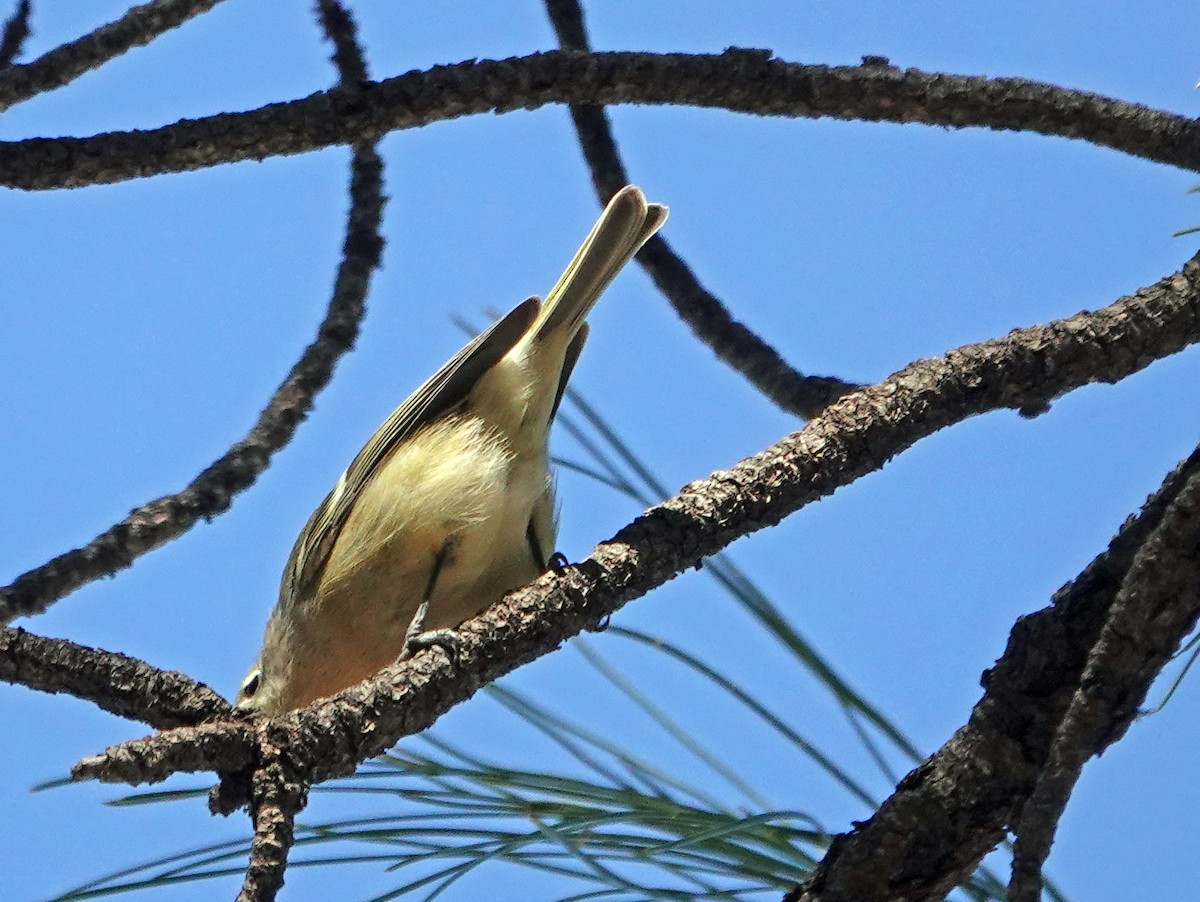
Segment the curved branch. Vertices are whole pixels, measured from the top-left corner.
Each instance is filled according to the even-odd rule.
[[[288,853],[294,838],[294,817],[306,804],[307,788],[283,756],[279,733],[272,723],[259,718],[252,729],[240,717],[227,722],[159,734],[168,742],[175,741],[187,749],[171,761],[185,760],[195,749],[206,748],[224,762],[215,769],[226,775],[210,794],[210,808],[214,813],[229,814],[248,800],[251,804],[254,833],[247,869],[238,899],[242,902],[271,902],[282,885]],[[325,34],[335,46],[334,59],[343,89],[354,90],[357,82],[367,77],[366,63],[357,41],[355,22],[338,0],[317,0],[317,14]],[[372,146],[356,146],[352,171],[352,217],[365,218],[372,234],[378,225],[382,198],[381,161]],[[89,768],[116,768],[137,779],[154,780],[146,774],[148,756],[153,768],[154,743],[133,744],[78,763],[72,773],[76,780],[90,775]],[[339,290],[343,278],[349,281],[356,270],[350,248],[353,225],[346,242],[346,257],[339,272]],[[370,267],[361,273],[364,294]]]
[[[685,262],[662,237],[656,235],[650,239],[638,254],[637,259],[663,294],[669,299],[684,321],[719,358],[742,374],[756,388],[778,407],[803,419],[815,417],[834,400],[862,386],[834,377],[805,375],[792,368],[773,347],[741,322],[733,318],[723,304],[702,285]]]
[[[48,693],[66,692],[78,698],[94,702],[102,709],[122,717],[139,720],[161,730],[230,716],[231,708],[227,702],[207,686],[177,672],[160,670],[135,658],[78,645],[66,640],[42,637],[19,629],[0,628],[0,679]]]
[[[993,79],[897,70],[872,60],[861,66],[835,67],[789,63],[772,59],[769,51],[731,49],[719,55],[549,52],[499,61],[469,61],[406,74],[370,84],[350,98],[336,89],[250,111],[183,121],[154,130],[104,134],[88,138],[39,138],[0,143],[0,185],[34,189],[82,186],[312,150],[375,139],[389,132],[479,113],[534,109],[549,104],[676,104],[776,116],[918,123],[959,128],[977,126],[1081,139],[1146,159],[1200,172],[1200,121],[1090,93],[1014,78]]]
[[[371,273],[378,267],[384,243],[379,231],[384,202],[381,159],[371,146],[355,146],[351,170],[350,205],[341,261],[329,305],[315,341],[308,346],[273,396],[248,435],[195,478],[183,491],[147,503],[83,547],[66,553],[21,576],[0,591],[0,624],[45,610],[49,605],[88,582],[129,566],[138,557],[183,534],[201,519],[208,519],[227,510],[235,495],[251,486],[270,463],[271,456],[288,443],[311,408],[316,394],[330,381],[337,360],[353,346],[363,316]]]
[[[785,897],[788,902],[868,902],[873,900],[941,898],[968,877],[980,860],[1000,842],[1035,789],[1056,741],[1076,695],[1100,690],[1113,702],[1095,752],[1120,736],[1134,714],[1138,701],[1164,661],[1163,647],[1175,645],[1196,615],[1197,525],[1196,493],[1200,486],[1200,448],[1172,472],[1135,518],[1126,521],[1106,552],[1095,559],[1074,582],[1058,590],[1052,606],[1017,621],[1003,657],[983,677],[985,693],[966,724],[942,748],[903,779],[878,811],[848,834],[836,838],[812,878]],[[1146,567],[1157,569],[1163,585],[1150,591],[1149,607],[1160,616],[1158,622],[1134,615],[1135,628],[1118,641],[1130,665],[1112,685],[1088,684],[1093,674],[1088,657],[1103,646],[1109,623],[1124,619],[1122,597],[1135,584],[1146,585],[1135,574]],[[1176,576],[1157,567],[1154,555],[1170,546],[1161,563],[1168,569],[1184,563]],[[1178,589],[1191,583],[1191,598]]]
[[[805,419],[813,416],[838,397],[859,386],[832,377],[804,376],[789,365],[770,344],[731,316],[725,305],[702,285],[684,261],[661,236],[655,236],[636,258],[683,320],[718,357],[749,380],[764,395],[782,409]],[[603,106],[572,104],[569,111],[601,205],[630,182]],[[590,52],[581,6],[577,0],[546,0],[547,11],[563,50]]]
[[[25,41],[31,33],[29,24],[32,10],[31,0],[19,0],[13,13],[5,22],[2,34],[0,38],[0,70],[6,69],[14,64],[15,59],[20,55]]]
[[[148,44],[159,35],[212,8],[219,0],[154,0],[129,10],[124,16],[72,42],[60,46],[27,64],[11,66],[0,73],[0,112],[38,94],[66,85],[76,78],[137,46]]]
[[[594,628],[629,600],[639,597],[742,536],[779,522],[786,516],[883,465],[901,451],[946,426],[992,409],[1041,409],[1057,396],[1089,383],[1117,381],[1200,339],[1200,254],[1176,274],[1104,308],[1025,329],[911,364],[882,382],[839,399],[804,428],[729,469],[685,486],[679,495],[652,508],[578,564],[544,576],[460,627],[454,663],[438,648],[388,668],[368,682],[274,722],[292,736],[288,746],[299,773],[312,783],[353,772],[359,763],[390,748],[400,737],[420,731],[483,685],[552,650],[581,631]],[[77,777],[115,781],[161,779],[178,769],[194,769],[200,761],[179,730],[120,745],[76,768]]]
[[[1157,524],[1137,549],[1110,605],[1105,623],[1089,652],[1076,689],[1060,719],[1035,784],[1024,805],[1014,831],[1017,837],[1009,898],[1015,902],[1036,902],[1041,898],[1042,872],[1060,819],[1085,763],[1123,736],[1161,670],[1194,627],[1200,607],[1200,452],[1199,448],[1172,473],[1153,500],[1153,508],[1163,508]]]

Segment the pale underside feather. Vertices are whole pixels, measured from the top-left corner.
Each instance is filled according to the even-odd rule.
[[[467,397],[479,379],[514,347],[536,318],[540,305],[537,298],[530,298],[512,310],[462,349],[422,385],[394,411],[353,460],[334,488],[309,518],[296,543],[284,571],[279,603],[286,606],[316,583],[338,536],[361,489],[372,476],[397,443],[445,415]]]
[[[268,625],[258,666],[249,674],[238,704],[279,713],[351,684],[396,658],[418,602],[433,600],[427,625],[453,627],[541,572],[555,540],[553,484],[548,472],[546,434],[588,334],[583,319],[617,273],[666,220],[666,207],[647,203],[638,188],[626,187],[612,199],[542,305],[535,297],[523,302],[463,348],[401,404],[380,426],[306,523],[285,566],[278,603]]]

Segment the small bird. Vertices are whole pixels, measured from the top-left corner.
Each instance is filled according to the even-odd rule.
[[[346,689],[408,653],[419,632],[453,628],[547,570],[556,535],[554,487],[549,468],[548,431],[587,335],[586,314],[619,271],[667,219],[667,207],[648,203],[640,189],[628,185],[613,197],[543,304],[535,297],[526,300],[461,349],[383,422],[303,527],[284,569],[278,601],[267,623],[259,657],[242,682],[236,707],[277,715]]]

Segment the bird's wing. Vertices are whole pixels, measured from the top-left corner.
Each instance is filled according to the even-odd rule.
[[[577,362],[589,333],[588,323],[583,323],[569,345],[566,351],[553,405],[551,409],[550,420],[554,420],[560,405],[570,377]]]
[[[315,584],[362,488],[399,443],[450,411],[464,400],[484,373],[491,369],[514,347],[536,318],[541,303],[535,296],[523,302],[466,345],[410,396],[390,415],[355,457],[334,488],[312,514],[294,545],[281,581],[280,605],[288,604]]]

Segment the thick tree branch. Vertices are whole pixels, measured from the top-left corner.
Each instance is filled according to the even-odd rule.
[[[983,676],[985,694],[964,726],[936,753],[909,774],[872,817],[836,839],[812,878],[787,896],[786,902],[857,902],[939,899],[969,876],[983,856],[999,843],[1031,794],[1073,697],[1090,678],[1084,668],[1135,569],[1150,564],[1165,536],[1176,553],[1188,559],[1181,583],[1170,578],[1151,604],[1166,629],[1144,621],[1133,628],[1153,645],[1171,644],[1195,613],[1196,543],[1185,544],[1196,529],[1194,497],[1200,466],[1200,449],[1173,471],[1136,517],[1127,521],[1109,546],[1075,581],[1056,592],[1053,605],[1017,621],[1002,659]],[[1129,695],[1129,672],[1148,682],[1162,658],[1140,659],[1126,635],[1122,641],[1129,671],[1113,688],[1106,742],[1116,739],[1128,724],[1140,696]]]
[[[1043,865],[1050,851],[1056,828],[1085,763],[1124,735],[1158,674],[1196,624],[1200,602],[1200,448],[1170,476],[1154,501],[1166,505],[1159,522],[1138,549],[1116,594],[1103,627],[1088,656],[1085,669],[1056,730],[1047,757],[1014,831],[1017,836],[1009,899],[1013,902],[1036,902],[1041,898]],[[1175,495],[1170,492],[1182,482]]]
[[[183,491],[144,504],[84,547],[65,553],[22,575],[0,591],[0,624],[45,610],[49,605],[88,582],[129,566],[138,557],[183,534],[201,519],[209,519],[227,510],[234,496],[252,485],[269,464],[273,454],[288,443],[312,407],[315,395],[329,382],[338,359],[353,346],[363,316],[371,274],[379,264],[384,243],[379,231],[384,202],[381,159],[371,146],[355,146],[351,168],[350,203],[343,252],[327,312],[314,342],[308,346],[269,402],[249,434],[194,479]]]
[[[832,400],[859,386],[831,377],[804,376],[791,367],[772,346],[732,316],[722,302],[706,289],[665,239],[657,235],[636,257],[687,325],[722,360],[744,376],[775,405],[804,419],[815,415]],[[603,206],[618,190],[630,183],[603,106],[572,104],[569,111],[600,202]],[[563,50],[590,51],[582,10],[578,0],[546,0],[547,12]]]
[[[72,42],[60,46],[27,64],[13,66],[0,73],[0,112],[38,94],[66,85],[76,78],[137,46],[148,44],[159,35],[212,8],[220,0],[155,0],[132,8],[124,16]]]
[[[0,680],[51,693],[66,692],[78,698],[94,702],[100,708],[116,715],[141,721],[160,730],[229,716],[231,710],[228,703],[208,687],[181,673],[160,670],[135,658],[78,645],[66,640],[41,637],[18,629],[0,628]]]
[[[384,134],[472,114],[533,109],[549,104],[676,104],[776,116],[918,123],[960,128],[976,126],[1080,139],[1154,161],[1200,172],[1200,121],[1086,92],[1014,78],[991,79],[900,70],[874,63],[853,67],[804,65],[772,59],[769,51],[731,49],[720,55],[549,52],[499,61],[471,61],[409,73],[367,85],[359,96],[347,97],[336,89],[250,111],[183,121],[154,130],[106,134],[88,138],[38,138],[0,143],[0,185],[36,189],[83,186],[313,150],[375,139]]]
[[[307,788],[290,773],[277,751],[256,769],[251,782],[251,812],[254,828],[248,867],[236,902],[272,902],[283,885],[288,853],[293,843],[295,815],[307,804]]]
[[[338,696],[275,722],[293,736],[286,746],[296,772],[313,782],[353,772],[359,762],[387,750],[402,736],[418,732],[483,685],[553,649],[572,636],[597,625],[626,602],[663,583],[739,537],[774,524],[801,507],[878,468],[922,438],[973,415],[1002,408],[1039,409],[1065,392],[1093,382],[1115,382],[1200,339],[1200,257],[1189,260],[1182,271],[1104,308],[1026,329],[912,364],[878,384],[842,397],[800,431],[730,468],[684,487],[679,495],[651,509],[578,564],[542,578],[462,626],[453,664],[441,649],[429,650]],[[203,765],[179,730],[120,745],[75,770],[77,777],[139,782]],[[140,774],[128,766],[131,759],[143,765]]]

